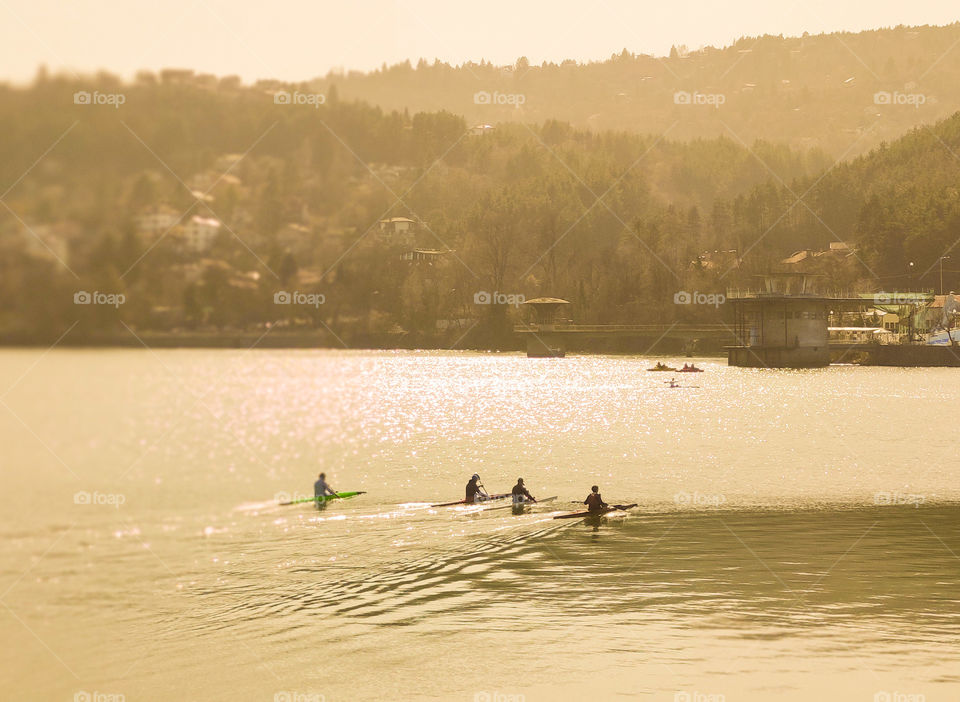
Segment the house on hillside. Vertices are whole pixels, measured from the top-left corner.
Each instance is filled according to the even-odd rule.
[[[698,256],[697,260],[693,262],[691,267],[706,271],[717,272],[722,274],[733,269],[739,268],[741,264],[741,259],[738,254],[738,250],[726,250],[704,251]]]
[[[207,218],[195,215],[183,226],[183,244],[186,250],[195,253],[203,253],[211,248],[221,230],[221,222],[215,218]]]
[[[402,254],[400,260],[416,264],[435,265],[443,262],[454,252],[451,250],[445,250],[418,248],[415,248]]]
[[[415,244],[417,226],[415,221],[406,217],[395,217],[387,219],[383,219],[379,221],[379,226],[378,239],[380,243],[389,246],[401,246],[405,248],[413,248]]]
[[[791,272],[802,273],[816,273],[823,272],[824,268],[840,263],[845,263],[856,254],[855,245],[849,242],[831,242],[828,249],[824,250],[805,249],[797,251],[779,262]]]
[[[138,234],[149,239],[163,235],[179,223],[181,214],[168,205],[161,204],[147,207],[136,217],[136,225]]]

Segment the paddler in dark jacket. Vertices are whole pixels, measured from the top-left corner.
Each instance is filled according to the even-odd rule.
[[[472,503],[488,499],[490,497],[483,488],[479,475],[475,473],[471,478],[466,487],[465,501],[468,503]]]
[[[592,492],[588,495],[584,502],[584,504],[588,506],[588,511],[594,512],[595,511],[601,511],[609,506],[602,499],[597,485],[593,485],[591,489]]]
[[[537,501],[529,492],[524,485],[524,481],[522,477],[518,479],[517,483],[512,490],[512,499],[515,504],[525,501],[535,502]]]
[[[318,498],[326,496],[336,496],[336,492],[326,483],[325,473],[320,473],[314,486],[315,490],[315,498]]]

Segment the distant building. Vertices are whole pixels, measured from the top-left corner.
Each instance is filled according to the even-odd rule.
[[[855,245],[849,242],[830,242],[829,248],[825,250],[806,249],[797,251],[779,262],[791,272],[802,273],[814,273],[819,272],[826,266],[838,263],[842,263],[856,254]]]
[[[404,217],[392,217],[394,218],[384,219],[379,221],[379,239],[382,244],[393,246],[402,246],[406,248],[413,248],[415,244],[416,223],[414,220]]]
[[[418,264],[426,264],[433,265],[441,262],[453,252],[450,250],[443,250],[416,248],[401,254],[401,260]]]
[[[221,222],[214,218],[205,218],[195,214],[184,226],[183,235],[184,245],[187,250],[197,253],[209,250],[220,232]]]
[[[471,135],[482,136],[491,133],[495,130],[494,126],[487,124],[480,124],[474,126],[470,128]]]
[[[733,330],[737,340],[735,345],[727,347],[729,365],[743,367],[821,367],[829,365],[828,322],[831,299],[813,294],[817,286],[817,276],[790,273],[760,276],[764,284],[756,291],[728,291],[727,300],[733,307]]]
[[[136,223],[138,233],[149,238],[157,237],[162,235],[178,224],[181,214],[167,205],[155,205],[145,209],[137,216]]]
[[[724,273],[732,269],[740,267],[741,261],[737,250],[715,250],[702,252],[694,263],[694,266],[698,267],[702,270]]]

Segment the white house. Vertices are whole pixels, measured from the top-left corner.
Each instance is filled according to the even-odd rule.
[[[405,217],[392,217],[394,218],[384,219],[379,221],[379,237],[381,242],[393,246],[403,246],[406,248],[412,248],[415,244],[416,221]]]
[[[179,213],[167,206],[163,205],[146,208],[137,218],[137,229],[140,234],[152,237],[162,235],[176,225],[180,217]]]
[[[220,231],[221,225],[220,221],[214,218],[205,218],[194,214],[184,226],[183,236],[186,249],[193,252],[203,252],[208,250],[213,244]]]

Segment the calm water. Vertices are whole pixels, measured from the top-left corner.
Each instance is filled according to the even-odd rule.
[[[959,371],[835,367],[816,371],[757,371],[700,359],[707,373],[675,376],[688,388],[670,389],[644,358],[595,357],[531,360],[516,355],[281,351],[36,351],[0,351],[0,423],[3,550],[0,554],[0,635],[3,699],[250,700],[458,699],[481,700],[647,699],[652,700],[960,700],[960,463],[954,417],[960,404]],[[535,495],[560,498],[530,513],[428,507],[429,502],[457,500],[474,470],[492,491],[506,491],[521,474]],[[550,518],[583,498],[595,482],[609,502],[639,502],[641,508],[594,525]],[[276,494],[308,492],[320,468],[336,488],[369,492],[319,512],[310,506],[277,507]]]

